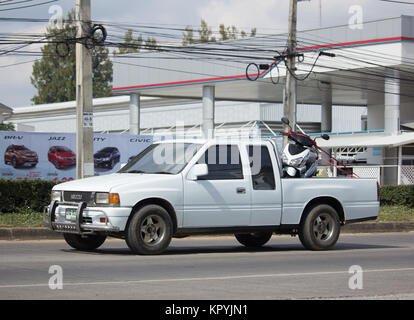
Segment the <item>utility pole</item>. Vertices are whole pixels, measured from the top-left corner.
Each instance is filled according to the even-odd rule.
[[[286,63],[287,67],[286,74],[286,80],[284,94],[284,117],[288,117],[291,126],[295,131],[296,123],[296,81],[295,76],[291,74],[295,72],[296,46],[296,38],[297,16],[297,0],[290,0],[289,11],[289,15],[287,51],[287,59]],[[283,124],[284,132],[288,132],[290,128],[286,125]],[[288,143],[286,135],[283,141],[284,146]]]
[[[77,109],[76,113],[77,117],[76,146],[77,157],[76,166],[76,178],[79,179],[95,175],[94,174],[93,143],[93,115],[92,92],[92,58],[91,53],[85,45],[86,41],[84,41],[90,32],[91,10],[90,0],[76,0],[75,15],[77,22],[77,38],[80,39],[76,44],[76,93]]]

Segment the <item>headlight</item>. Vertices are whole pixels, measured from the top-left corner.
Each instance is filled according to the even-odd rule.
[[[289,165],[293,167],[297,167],[301,166],[303,159],[304,158],[298,158],[296,159],[292,159],[289,163]]]
[[[111,205],[119,205],[120,201],[119,198],[119,194],[115,193],[109,193],[97,192],[95,195],[95,202],[96,204]]]
[[[57,200],[58,201],[62,201],[62,191],[52,191],[51,194],[51,201]]]

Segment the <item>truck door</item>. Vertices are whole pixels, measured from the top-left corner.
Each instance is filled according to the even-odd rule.
[[[249,179],[243,171],[243,167],[241,161],[239,144],[216,144],[209,147],[206,151],[197,161],[197,163],[206,163],[208,167],[208,175],[201,177],[195,181],[184,179],[184,210],[183,227],[191,228],[204,227],[219,227],[248,226],[250,219],[250,206]]]
[[[247,145],[248,156],[249,155],[251,183],[251,195],[252,199],[251,210],[251,225],[259,225],[263,226],[268,225],[280,225],[281,217],[281,199],[282,197],[277,160],[273,150],[267,144],[260,143],[256,144],[251,144]]]

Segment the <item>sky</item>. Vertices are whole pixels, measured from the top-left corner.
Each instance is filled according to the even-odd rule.
[[[217,30],[219,24],[234,25],[243,30],[249,31],[253,28],[257,28],[258,33],[275,34],[287,31],[288,12],[289,0],[153,0],[149,1],[137,0],[91,0],[92,19],[112,23],[139,24],[158,24],[181,27],[192,26],[196,30],[203,18],[213,30]],[[414,14],[414,0],[407,0],[403,2],[413,2],[413,5],[393,3],[379,0],[311,0],[298,2],[298,30],[302,30],[348,24],[355,15],[355,5],[358,8],[362,22]],[[12,108],[32,105],[31,99],[36,93],[36,89],[32,86],[30,79],[34,57],[27,57],[16,55],[2,55],[0,51],[0,102]],[[55,14],[60,11],[66,16],[67,12],[75,6],[75,0],[61,0],[34,7],[11,10],[7,10],[19,6],[49,2],[45,0],[34,0],[12,5],[11,2],[21,2],[17,0],[9,0],[10,4],[0,3],[0,18],[36,18],[48,20]],[[10,22],[0,21],[0,33],[44,33],[48,23]],[[39,50],[36,46],[32,45],[29,50]],[[0,50],[6,49],[6,45],[0,44]]]

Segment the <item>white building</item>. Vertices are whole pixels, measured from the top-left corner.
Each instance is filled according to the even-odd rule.
[[[356,152],[366,152],[368,164],[373,166],[359,174],[379,177],[382,183],[414,183],[414,173],[410,165],[414,165],[414,97],[413,93],[414,72],[414,17],[402,16],[396,18],[363,23],[363,29],[351,29],[345,26],[298,32],[298,52],[303,54],[303,59],[297,63],[297,76],[304,79],[297,84],[297,120],[310,132],[326,131],[331,132],[353,131],[351,133],[331,134],[331,140],[322,143],[338,155],[354,156]],[[123,132],[153,134],[206,135],[210,134],[221,135],[263,136],[276,133],[280,128],[281,107],[286,70],[280,57],[272,62],[268,70],[258,71],[257,81],[249,81],[246,68],[252,61],[258,65],[270,62],[259,49],[255,53],[253,49],[274,42],[283,35],[276,35],[263,38],[254,38],[224,42],[206,54],[206,45],[193,46],[186,51],[203,56],[198,59],[188,59],[188,55],[166,52],[147,52],[114,58],[114,86],[113,93],[121,96],[94,100],[94,131],[99,132]],[[17,124],[17,128],[26,131],[46,131],[73,132],[75,128],[75,102],[15,108],[10,121]],[[249,49],[249,55],[262,58],[232,60],[230,56],[224,61],[213,60],[219,55],[224,56],[234,47]],[[353,133],[362,129],[369,131],[361,133]]]

